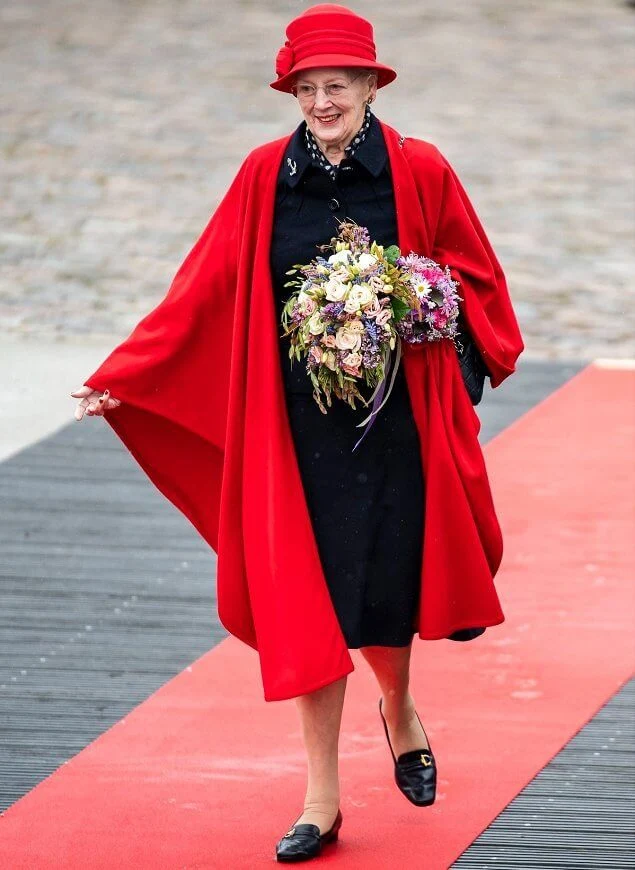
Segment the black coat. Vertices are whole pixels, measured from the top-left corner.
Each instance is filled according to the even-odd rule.
[[[370,412],[360,404],[356,411],[336,398],[325,416],[312,398],[312,386],[303,362],[290,364],[288,339],[280,338],[280,355],[289,419],[302,480],[329,591],[349,649],[368,645],[405,646],[416,631],[419,599],[424,505],[424,482],[418,435],[412,413],[403,367],[399,369],[391,395],[361,445],[351,452],[362,431],[355,426]],[[303,142],[304,123],[299,125],[283,158],[278,179],[270,257],[278,320],[289,294],[287,270],[294,264],[307,263],[319,253],[317,246],[330,242],[340,221],[349,218],[369,229],[371,238],[386,246],[397,243],[397,224],[388,158],[381,130],[374,115],[366,138],[353,156],[341,162],[334,182],[323,169],[312,164]],[[481,634],[483,629],[470,629],[453,634],[452,639],[466,640]]]

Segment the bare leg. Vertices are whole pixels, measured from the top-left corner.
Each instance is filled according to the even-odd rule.
[[[322,834],[329,829],[335,820],[340,800],[338,760],[338,747],[343,705],[347,680],[347,676],[311,693],[296,697],[296,704],[300,714],[308,764],[307,788],[303,813],[295,822],[317,824]]]
[[[404,752],[416,749],[428,749],[429,745],[425,733],[416,716],[414,700],[409,691],[410,660],[412,644],[406,647],[394,647],[372,646],[362,647],[360,651],[373,670],[382,691],[382,712],[386,720],[393,749],[396,757]]]

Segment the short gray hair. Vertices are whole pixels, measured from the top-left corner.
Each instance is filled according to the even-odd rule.
[[[376,69],[368,68],[358,68],[358,74],[364,74],[372,78],[377,82],[378,76]]]

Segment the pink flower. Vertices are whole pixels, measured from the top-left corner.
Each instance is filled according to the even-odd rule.
[[[315,361],[318,365],[322,360],[322,351],[318,346],[314,345],[309,350],[310,355]]]
[[[301,300],[298,307],[301,313],[305,316],[312,314],[317,308],[317,304],[315,300],[309,297],[306,297]]]
[[[359,368],[355,368],[342,364],[341,368],[345,372],[355,377],[360,377],[361,375]]]
[[[447,315],[440,309],[437,309],[432,312],[432,320],[435,327],[440,329],[446,326],[448,319]]]
[[[322,342],[323,345],[329,348],[334,348],[337,346],[336,343],[335,336],[331,334],[328,334],[323,337]]]
[[[379,327],[387,323],[390,319],[392,314],[392,310],[388,307],[384,307],[376,317],[376,322]]]
[[[367,318],[373,318],[377,316],[382,309],[379,299],[375,294],[369,307],[365,309],[365,314]]]

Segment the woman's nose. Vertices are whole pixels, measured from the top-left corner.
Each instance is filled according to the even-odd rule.
[[[321,88],[316,91],[314,102],[314,107],[320,109],[328,107],[332,105],[331,100]]]

